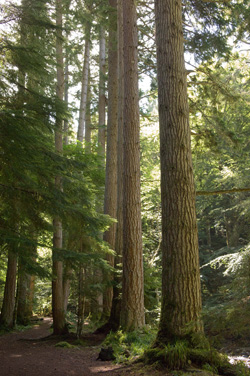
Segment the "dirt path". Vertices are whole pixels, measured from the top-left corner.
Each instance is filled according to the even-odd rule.
[[[0,376],[83,376],[102,375],[111,376],[132,375],[132,372],[120,365],[116,365],[111,362],[96,361],[99,351],[100,346],[95,346],[80,348],[69,349],[65,348],[58,348],[54,345],[61,340],[38,340],[45,337],[50,334],[49,328],[51,324],[51,319],[45,319],[40,325],[36,325],[31,329],[22,332],[6,334],[0,337]]]
[[[128,366],[124,365],[118,365],[108,361],[103,362],[97,359],[103,338],[99,335],[91,335],[84,337],[88,346],[72,349],[55,347],[56,344],[62,340],[58,338],[47,338],[50,334],[51,319],[45,318],[40,325],[36,325],[32,328],[23,332],[18,332],[6,334],[0,337],[0,376],[95,376],[99,375],[108,376],[171,376],[176,375],[176,372],[168,372],[164,369],[158,370],[154,368],[144,366],[140,363]],[[190,372],[183,372],[182,375],[191,376],[209,376],[206,371],[192,369]]]

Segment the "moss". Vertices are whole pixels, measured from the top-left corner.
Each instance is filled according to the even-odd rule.
[[[75,348],[77,347],[73,345],[72,345],[69,343],[65,341],[60,341],[62,342],[58,342],[55,346],[56,347],[67,348],[72,348],[70,349]]]
[[[147,364],[157,363],[156,362],[160,363],[169,369],[183,369],[188,363],[188,349],[185,341],[179,341],[173,345],[169,344],[162,349],[160,348],[155,348],[147,350],[144,354],[144,358]]]
[[[229,363],[227,356],[218,352],[214,349],[202,348],[192,348],[187,341],[177,341],[174,345],[170,344],[164,347],[157,347],[146,350],[143,359],[146,364],[160,364],[170,370],[178,370],[187,368],[192,364],[193,366],[201,368],[214,374],[218,374],[228,376],[245,376],[250,375],[250,370],[243,365],[233,365]]]
[[[86,347],[87,346],[87,342],[86,341],[81,339],[78,339],[74,341],[74,345],[79,346]]]

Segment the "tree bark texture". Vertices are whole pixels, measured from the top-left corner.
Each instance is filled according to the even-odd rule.
[[[88,85],[89,75],[90,53],[90,45],[91,47],[90,38],[91,24],[88,22],[86,25],[85,32],[86,36],[85,37],[85,48],[84,59],[82,76],[81,97],[80,102],[79,119],[77,136],[77,140],[81,142],[82,144],[84,137],[85,122],[86,116],[86,109],[87,97]]]
[[[101,27],[100,33],[99,56],[99,96],[98,111],[99,115],[98,136],[98,144],[100,148],[100,152],[104,157],[105,153],[105,145],[106,139],[105,135],[106,131],[105,126],[106,122],[105,118],[106,114],[106,107],[105,88],[105,84],[106,62],[106,49],[105,31],[103,27]]]
[[[200,320],[201,308],[201,295],[199,265],[198,240],[195,204],[195,192],[191,152],[188,103],[183,41],[182,20],[182,6],[180,0],[157,0],[155,3],[158,85],[158,93],[160,132],[161,182],[162,216],[162,265],[163,269],[162,286],[162,305],[160,325],[158,337],[163,340],[169,340],[180,337],[185,336],[187,330],[196,331],[203,330]]]
[[[105,189],[104,206],[104,214],[108,214],[111,218],[116,218],[117,214],[117,148],[118,126],[118,116],[117,112],[118,100],[118,64],[117,41],[117,0],[109,0],[110,9],[113,8],[113,12],[109,11],[109,31],[108,64],[109,68],[108,77],[108,112],[107,135],[106,169]],[[103,305],[103,311],[107,318],[110,314],[112,303],[113,291],[113,287],[109,287],[105,290]],[[116,227],[116,223],[113,223],[110,227],[108,231],[105,232],[103,238],[109,245],[111,249],[115,250]],[[107,255],[106,257],[109,264],[113,267],[114,265],[114,255]],[[113,275],[109,276],[109,280],[113,280]]]
[[[115,269],[113,293],[112,305],[109,323],[111,330],[117,330],[120,325],[121,303],[121,292],[119,286],[121,282],[121,277],[119,273],[122,261],[123,245],[123,153],[119,151],[123,150],[123,119],[124,85],[123,78],[124,80],[123,51],[123,5],[122,0],[118,0],[117,18],[118,44],[118,141],[117,164],[117,215],[116,238],[115,249],[116,253],[115,260]]]
[[[2,308],[1,312],[0,321],[1,325],[6,326],[4,327],[13,328],[14,318],[15,300],[16,284],[17,262],[17,256],[13,251],[9,251],[8,254],[8,262],[6,278]]]
[[[123,329],[127,331],[142,327],[145,323],[144,306],[143,260],[142,251],[141,201],[140,194],[140,164],[139,113],[138,76],[138,38],[137,25],[136,6],[134,0],[123,0],[123,45],[124,67],[124,133],[123,156],[124,160],[123,181],[124,196],[123,197],[123,273],[122,294],[121,325]]]
[[[52,299],[53,321],[53,334],[62,334],[65,330],[65,316],[63,304],[63,262],[60,260],[59,253],[62,248],[63,235],[62,232],[62,223],[60,218],[56,217],[53,221],[53,253],[52,257],[53,261],[52,269],[53,273],[52,288]],[[63,100],[64,92],[64,77],[63,60],[62,37],[62,0],[56,0],[56,23],[57,27],[56,46],[57,70],[57,85],[56,90],[57,98],[61,101]],[[55,135],[55,151],[60,155],[63,151],[63,123],[61,117],[57,115]],[[55,178],[55,185],[58,190],[62,190],[62,179],[58,174]]]

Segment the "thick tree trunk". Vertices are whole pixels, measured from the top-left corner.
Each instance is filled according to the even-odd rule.
[[[109,41],[108,64],[109,68],[108,77],[108,113],[107,136],[106,168],[105,194],[104,203],[104,214],[108,214],[111,218],[116,218],[117,214],[117,148],[118,126],[118,116],[117,112],[118,100],[118,64],[117,41],[117,0],[109,0],[110,9],[109,16]],[[105,290],[103,304],[103,312],[106,317],[109,317],[112,305],[113,287],[109,287]],[[103,238],[109,245],[111,249],[115,250],[116,227],[116,223],[113,223],[110,227],[108,231],[105,232]],[[113,268],[114,264],[114,255],[107,255],[107,261]],[[113,272],[111,277],[110,275],[108,280],[113,280]],[[113,10],[111,13],[111,7]]]
[[[8,262],[6,278],[2,308],[1,312],[0,321],[1,325],[2,325],[8,328],[12,328],[14,323],[15,296],[16,288],[16,284],[17,262],[17,256],[15,252],[9,251],[8,254]]]
[[[123,243],[123,152],[117,152],[117,215],[116,238],[115,249],[116,253],[115,260],[115,270],[113,292],[112,306],[110,316],[108,323],[108,329],[115,331],[119,328],[120,324],[121,304],[121,291],[119,287],[121,280],[119,272],[122,263]],[[118,0],[117,20],[118,28],[118,151],[122,150],[123,146],[123,111],[124,107],[123,104],[124,96],[123,73],[124,70],[123,65],[123,14],[123,7],[122,0]]]
[[[100,153],[104,158],[105,152],[105,142],[106,136],[105,138],[106,133],[105,124],[106,124],[105,117],[106,107],[105,88],[105,84],[106,62],[106,52],[105,47],[106,43],[105,38],[105,31],[103,27],[102,26],[100,31],[99,58],[99,95],[98,112],[99,116],[98,135],[98,144],[100,149]]]
[[[63,262],[60,260],[59,253],[62,248],[62,223],[60,218],[56,217],[53,221],[53,256],[52,254],[53,261],[52,272],[53,270],[52,293],[53,326],[53,334],[62,334],[66,331],[65,314],[63,304]],[[56,24],[58,28],[57,31],[56,46],[57,68],[57,86],[56,93],[59,100],[63,100],[64,92],[64,77],[63,62],[62,39],[62,0],[56,0]],[[58,154],[63,153],[63,142],[62,121],[59,115],[57,117],[55,135],[55,149]],[[62,190],[62,180],[59,175],[55,177],[55,185],[58,190]]]
[[[143,267],[142,244],[141,209],[140,186],[140,151],[139,128],[139,106],[138,83],[138,52],[137,54],[138,42],[136,8],[134,0],[123,0],[123,22],[124,76],[124,145],[123,153],[124,159],[124,172],[123,179],[124,195],[123,200],[124,204],[123,209],[123,272],[122,295],[121,325],[124,330],[131,330],[142,327],[145,323],[144,304]]]
[[[88,89],[89,72],[90,56],[90,45],[91,47],[90,38],[91,25],[89,22],[86,24],[85,33],[86,34],[85,41],[85,49],[84,60],[82,76],[81,101],[80,99],[79,121],[78,125],[77,140],[81,142],[82,144],[84,137],[84,133],[86,114],[87,93]]]
[[[160,132],[161,180],[162,214],[162,246],[163,258],[162,265],[163,269],[162,286],[162,305],[160,325],[158,336],[163,342],[187,335],[188,331],[194,332],[202,330],[200,318],[201,310],[201,294],[199,268],[198,240],[195,204],[195,192],[191,152],[189,120],[189,115],[184,57],[182,22],[182,10],[181,0],[155,0],[158,85]]]

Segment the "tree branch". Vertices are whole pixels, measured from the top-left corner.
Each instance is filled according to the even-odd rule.
[[[227,190],[207,191],[197,191],[196,194],[197,196],[210,195],[225,194],[229,193],[246,192],[250,192],[250,188],[236,188]]]

